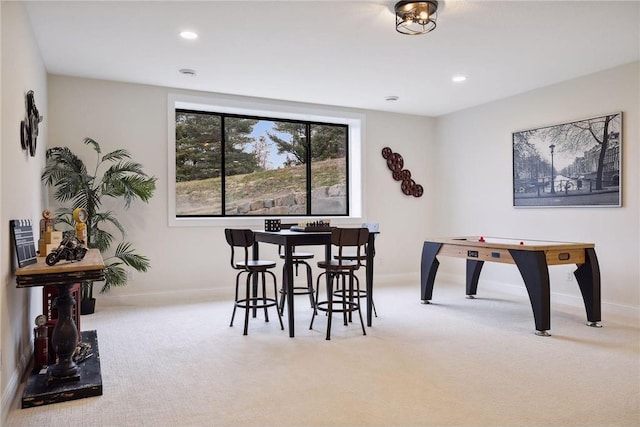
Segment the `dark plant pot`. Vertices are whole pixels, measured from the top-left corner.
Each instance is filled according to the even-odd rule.
[[[96,300],[95,298],[92,298],[88,299],[82,299],[81,302],[81,314],[83,315],[92,314],[95,312],[95,308]]]

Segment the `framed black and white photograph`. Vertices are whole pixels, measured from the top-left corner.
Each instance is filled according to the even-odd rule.
[[[621,197],[622,133],[622,113],[618,112],[601,116],[560,124],[515,132],[512,134],[513,152],[513,207],[622,207]]]

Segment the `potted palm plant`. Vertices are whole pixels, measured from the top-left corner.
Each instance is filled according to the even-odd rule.
[[[122,148],[103,155],[99,143],[90,138],[85,138],[83,142],[95,151],[97,158],[95,168],[89,171],[82,160],[67,147],[53,147],[46,151],[46,164],[41,178],[45,185],[54,188],[53,197],[60,203],[71,203],[71,207],[65,207],[58,210],[56,216],[58,222],[74,227],[73,212],[77,207],[87,209],[88,217],[86,223],[88,247],[100,249],[105,263],[105,279],[100,292],[104,293],[114,286],[123,286],[127,284],[128,278],[126,266],[143,273],[150,267],[149,259],[137,253],[130,243],[125,241],[126,231],[113,211],[103,209],[103,202],[107,197],[123,200],[125,209],[129,208],[133,200],[148,202],[155,190],[156,177],[148,176],[142,169],[142,165],[131,160],[130,153]],[[95,307],[95,298],[93,298],[93,282],[81,283],[81,314],[91,314]],[[114,251],[109,250],[117,239],[112,232],[120,232],[120,239]]]

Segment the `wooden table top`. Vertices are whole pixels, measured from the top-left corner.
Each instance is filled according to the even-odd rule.
[[[37,257],[37,263],[16,269],[15,274],[18,287],[37,286],[41,286],[47,284],[55,284],[78,283],[84,281],[94,281],[103,279],[105,265],[99,250],[97,249],[89,249],[82,260],[74,262],[63,260],[52,266],[48,266],[45,261],[45,257]]]
[[[593,243],[565,242],[559,241],[548,241],[525,239],[491,237],[483,236],[484,242],[479,241],[481,236],[462,236],[458,237],[449,237],[429,238],[425,239],[426,241],[450,245],[499,248],[519,250],[536,251],[559,250],[595,248]]]

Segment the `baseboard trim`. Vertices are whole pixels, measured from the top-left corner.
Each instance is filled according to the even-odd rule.
[[[218,301],[231,300],[233,296],[233,288],[194,289],[177,291],[123,295],[100,295],[97,304],[105,306],[121,306],[162,305],[176,303],[187,303],[197,301]],[[375,286],[384,287],[401,284],[416,283],[416,294],[419,298],[420,288],[420,280],[419,273],[410,273],[406,274],[375,274]],[[636,319],[640,318],[640,308],[602,301],[603,320],[611,316],[616,316]],[[525,286],[483,279],[480,287],[492,291],[527,297]],[[551,291],[552,303],[583,309],[583,302],[580,295],[570,295]],[[465,276],[443,272],[439,272],[437,281],[452,284],[460,284],[464,293]]]
[[[28,342],[22,352],[22,356],[17,365],[9,380],[2,396],[1,407],[1,415],[0,420],[2,420],[1,425],[6,425],[6,419],[9,413],[12,404],[16,401],[18,392],[20,388],[22,378],[26,371],[31,365],[32,349]]]
[[[163,305],[175,303],[187,303],[197,301],[210,301],[229,300],[233,299],[233,289],[192,289],[176,291],[148,293],[121,295],[99,295],[96,305],[97,311],[100,306],[130,306],[153,305]]]
[[[197,301],[217,301],[232,300],[234,289],[231,287],[223,288],[199,289],[191,289],[175,291],[121,295],[99,295],[96,304],[97,309],[101,306],[130,306],[153,305],[162,305],[174,303],[187,303]],[[375,282],[375,286],[387,286],[392,284],[405,283],[419,283],[418,273],[412,273],[410,274],[376,275]]]

